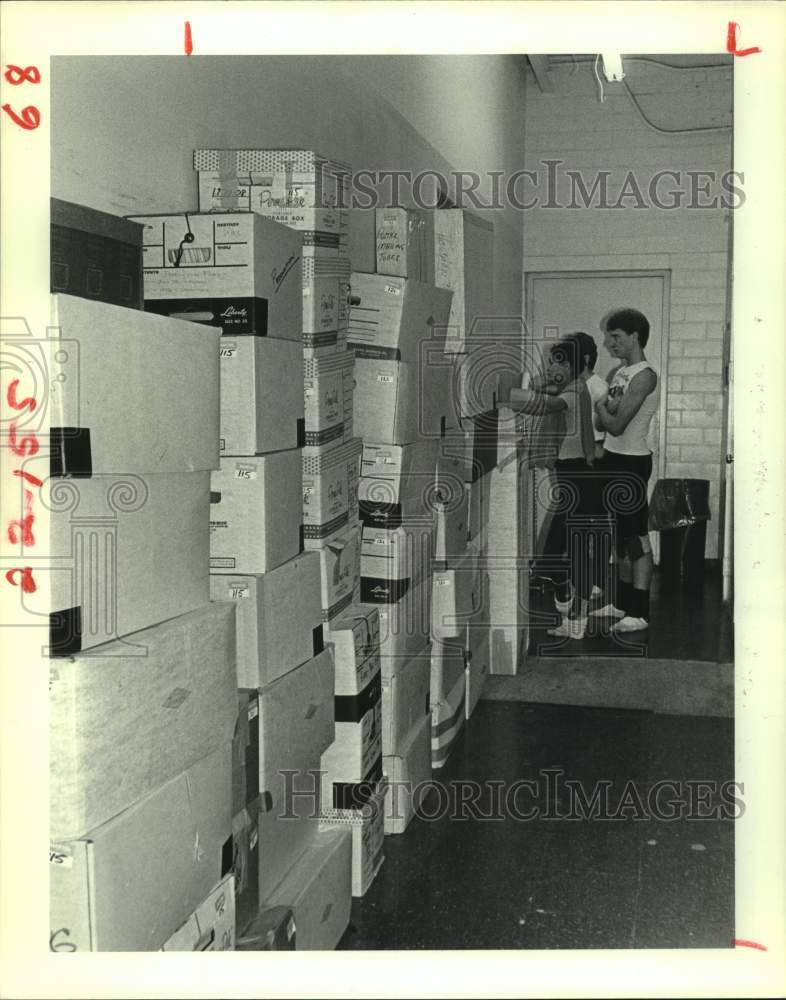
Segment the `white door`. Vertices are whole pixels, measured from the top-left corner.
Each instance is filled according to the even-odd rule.
[[[526,297],[527,329],[537,355],[542,344],[580,330],[594,337],[598,348],[598,358],[595,370],[602,378],[618,363],[603,347],[603,335],[599,325],[602,318],[615,308],[631,307],[643,312],[650,322],[650,335],[645,354],[661,377],[659,425],[656,437],[658,448],[653,458],[653,473],[649,485],[650,495],[657,479],[665,474],[665,412],[666,396],[665,377],[668,335],[669,297],[669,271],[616,271],[612,272],[567,272],[531,273],[527,276]],[[533,523],[533,546],[544,527],[544,512],[541,504],[535,503],[537,521]],[[658,535],[654,531],[651,536],[656,563],[659,555]]]

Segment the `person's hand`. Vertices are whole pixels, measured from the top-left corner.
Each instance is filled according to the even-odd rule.
[[[618,409],[619,401],[617,398],[609,396],[605,401],[605,406],[608,413],[612,415],[615,415]]]

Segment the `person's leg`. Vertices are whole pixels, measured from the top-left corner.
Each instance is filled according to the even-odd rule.
[[[618,632],[637,631],[647,628],[649,623],[649,593],[653,570],[653,560],[648,531],[648,523],[649,515],[647,497],[647,482],[651,473],[652,465],[651,456],[633,456],[631,460],[631,473],[638,478],[638,490],[642,500],[627,520],[628,530],[636,531],[627,538],[627,548],[630,561],[630,582],[625,594],[627,604],[623,609],[627,614],[613,626],[613,630]]]

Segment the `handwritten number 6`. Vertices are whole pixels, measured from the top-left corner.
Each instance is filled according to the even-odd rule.
[[[39,70],[36,66],[28,66],[24,68],[12,64],[7,66],[4,76],[7,82],[13,85],[19,85],[25,82],[36,84],[41,83],[41,78]]]
[[[5,104],[1,107],[17,125],[27,130],[33,130],[40,126],[40,113],[37,107],[32,106],[28,106],[22,109],[21,115],[19,115],[11,108],[10,104]]]

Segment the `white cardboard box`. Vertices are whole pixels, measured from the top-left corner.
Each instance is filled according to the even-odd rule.
[[[465,722],[465,676],[462,672],[450,691],[441,699],[431,705],[431,741],[432,767],[436,769],[444,766],[456,744],[457,740]]]
[[[493,224],[463,209],[436,209],[434,214],[435,285],[453,290],[454,294],[449,320],[451,329],[446,342],[446,350],[452,353],[465,351],[475,318],[492,316],[493,294],[492,281],[493,273],[493,247],[494,239]]]
[[[336,681],[335,696],[353,696],[364,690],[371,679],[380,670],[379,633],[379,612],[376,607],[364,608],[353,606],[340,618],[325,625],[324,632],[325,641],[333,645]]]
[[[320,831],[348,827],[352,832],[352,896],[361,897],[365,895],[384,861],[384,804],[386,792],[386,784],[383,779],[378,785],[376,792],[361,809],[345,809],[323,810],[320,822]]]
[[[361,529],[359,523],[345,526],[323,539],[306,539],[306,546],[319,552],[320,564],[323,622],[329,622],[341,618],[353,602],[360,586],[360,551]]]
[[[305,440],[304,401],[300,388],[302,353],[300,345],[291,341],[249,335],[237,337],[223,336],[219,344],[221,387],[221,433],[220,448],[222,456],[246,456],[301,447]]]
[[[466,679],[466,718],[469,719],[474,711],[481,696],[486,679],[490,671],[490,630],[488,625],[476,626],[468,624],[466,645],[467,649],[467,656],[465,673]]]
[[[434,285],[434,212],[430,211],[399,208],[376,208],[376,271],[380,274],[410,278]]]
[[[438,462],[440,443],[438,439],[429,439],[404,445],[395,445],[364,440],[359,487],[360,512],[364,523],[372,527],[393,528],[399,527],[403,521],[429,513],[433,508],[436,485],[439,479]]]
[[[272,906],[286,906],[292,908],[296,929],[296,951],[326,951],[335,949],[348,925],[350,916],[352,887],[352,834],[349,828],[319,832],[310,848],[290,871],[267,902]]]
[[[232,738],[237,710],[235,687],[235,607],[226,603],[206,603],[202,608],[134,634],[133,644],[115,641],[88,654],[52,659],[50,671],[49,717],[50,783],[53,790],[50,805],[50,836],[58,838],[76,839],[126,809]]]
[[[146,310],[193,320],[222,328],[225,334],[252,334],[302,341],[303,246],[300,233],[253,213],[187,214],[136,216],[133,220],[143,224],[143,278]]]
[[[349,164],[325,156],[313,150],[297,149],[215,149],[201,148],[194,151],[193,166],[196,171],[216,176],[223,182],[238,185],[241,181],[258,190],[258,205],[267,209],[296,209],[347,204],[347,193],[351,169]],[[224,197],[231,205],[233,192],[228,191]],[[234,204],[230,207],[251,209],[251,205]]]
[[[418,725],[421,718],[429,712],[430,698],[431,648],[430,644],[406,662],[402,663],[394,674],[382,677],[382,748],[384,757],[394,755],[405,745],[412,730]]]
[[[474,549],[470,545],[463,559],[452,568],[435,570],[433,578],[432,615],[432,635],[438,639],[448,639],[463,636],[467,620],[480,612],[487,597],[483,591],[484,575],[479,564],[479,559]]]
[[[184,922],[222,877],[222,854],[231,835],[231,750],[228,742],[80,839],[55,841],[50,844],[50,951],[157,951]]]
[[[301,506],[298,499],[302,494],[302,459],[300,450],[294,449],[258,456],[222,459],[219,470],[211,474],[210,537],[210,569],[218,571],[232,571],[245,574],[265,573],[295,557],[301,549]]]
[[[413,587],[396,603],[375,605],[379,610],[380,632],[380,652],[383,676],[390,676],[398,670],[402,664],[420,651],[429,640],[431,619],[431,578],[427,577]],[[363,605],[364,610],[370,605]]]
[[[355,371],[354,426],[356,433],[369,440],[402,444],[443,436],[447,429],[455,426],[458,418],[451,396],[451,374],[448,368],[427,364],[401,362],[382,358],[378,359],[356,355]]]
[[[217,885],[183,925],[166,941],[161,950],[166,951],[234,951],[236,935],[236,907],[235,878],[234,874],[229,874]]]
[[[303,374],[305,413],[305,445],[311,448],[318,447],[323,449],[331,447],[336,443],[348,442],[353,436],[354,355],[350,352],[345,351],[339,354],[303,360]]]
[[[259,757],[261,806],[259,819],[260,861],[260,902],[270,902],[273,891],[314,840],[318,822],[320,785],[318,773],[322,754],[336,737],[333,706],[334,670],[331,650],[327,649],[320,654],[261,689],[259,693],[260,731]]]
[[[431,716],[427,713],[411,733],[408,740],[400,749],[399,754],[383,757],[383,765],[388,784],[385,801],[384,835],[404,833],[428,790],[427,785],[432,779],[430,736],[431,728]]]
[[[349,442],[336,444],[330,449],[320,449],[304,448],[302,453],[303,473],[303,515],[304,537],[311,539],[323,539],[347,524],[356,522],[358,515],[358,485],[362,447],[360,438],[353,438]]]
[[[336,696],[335,704],[336,737],[334,743],[322,754],[322,808],[342,808],[341,796],[348,794],[346,789],[334,796],[334,785],[367,783],[382,755],[381,732],[382,728],[381,677],[379,671],[357,696]]]
[[[409,588],[431,574],[435,541],[435,524],[430,518],[424,516],[395,529],[375,528],[364,525],[362,531],[361,558],[361,601],[368,603],[394,603],[402,598]]]
[[[234,601],[237,609],[237,687],[242,688],[257,688],[269,683],[321,652],[323,645],[319,556],[315,552],[307,551],[263,574],[251,575],[212,574],[210,578],[211,600]]]
[[[24,604],[17,607],[23,619],[41,626],[41,616],[49,616],[50,651],[63,656],[96,647],[206,604],[209,598],[208,554],[205,527],[208,518],[210,472],[141,475],[97,475],[84,479],[47,478],[50,456],[43,451],[25,462],[25,470],[45,481],[35,499],[34,513],[46,507],[49,519],[48,570],[37,572],[37,591],[24,595]]]
[[[51,459],[52,474],[146,474],[211,470],[218,466],[219,370],[219,332],[198,325],[74,296],[57,294],[50,296],[52,325],[40,364],[50,373],[45,381],[49,394],[48,427],[54,452]]]
[[[430,700],[432,704],[442,701],[454,687],[459,678],[465,674],[466,662],[465,639],[459,640],[433,641],[431,649],[430,672]]]

